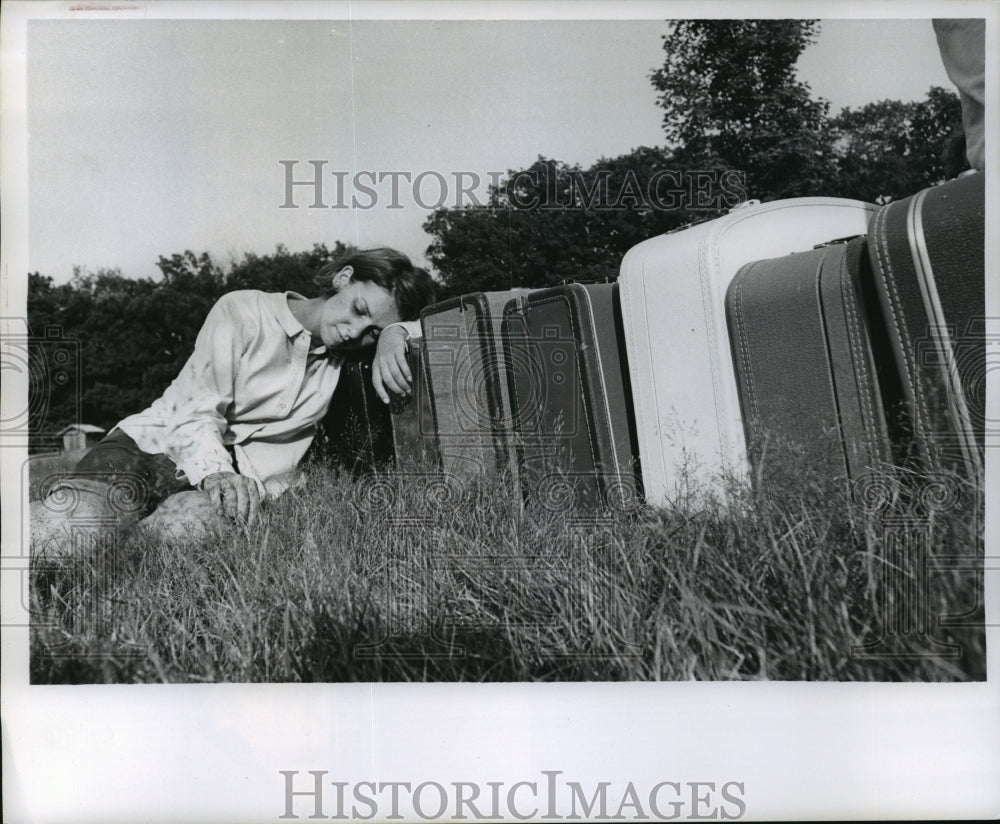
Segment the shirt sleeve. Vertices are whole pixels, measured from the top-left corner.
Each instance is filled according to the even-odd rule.
[[[405,322],[400,321],[388,324],[383,331],[384,331],[395,326],[400,326],[405,330],[410,338],[418,338],[422,337],[422,328],[419,320],[415,321]]]
[[[171,457],[193,486],[208,476],[218,472],[235,472],[230,454],[223,444],[223,436],[228,426],[226,413],[233,401],[236,370],[249,339],[257,325],[252,314],[244,310],[235,294],[221,297],[210,311],[197,337],[193,353],[160,401],[168,407],[169,418],[173,422],[166,439],[166,454]]]

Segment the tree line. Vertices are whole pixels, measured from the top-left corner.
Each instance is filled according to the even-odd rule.
[[[719,214],[743,200],[824,195],[885,203],[960,173],[965,167],[960,104],[954,92],[935,87],[920,102],[880,101],[831,115],[829,102],[818,98],[795,75],[796,61],[818,34],[818,21],[802,20],[675,20],[663,39],[664,63],[649,74],[663,116],[664,144],[597,161],[586,168],[543,156],[526,169],[513,169],[489,191],[488,204],[437,209],[423,224],[431,239],[427,254],[445,295],[616,277],[623,253],[646,238]],[[302,253],[278,246],[272,255],[248,254],[224,267],[205,253],[186,252],[159,258],[160,279],[130,278],[118,270],[76,271],[71,283],[59,285],[40,273],[29,274],[28,321],[34,336],[58,326],[64,338],[78,341],[82,381],[59,385],[32,374],[32,408],[44,408],[44,425],[34,429],[49,434],[68,423],[85,422],[109,428],[126,415],[144,408],[163,391],[184,364],[208,308],[225,292],[246,288],[314,294],[312,279],[316,271],[344,248],[338,240],[332,249],[321,243]]]
[[[568,280],[615,278],[623,253],[642,240],[730,209],[737,175],[742,196],[763,201],[804,196],[846,197],[884,204],[954,176],[966,168],[960,101],[953,91],[933,86],[922,101],[884,100],[831,115],[829,102],[818,98],[795,76],[795,66],[804,48],[817,39],[817,20],[676,20],[663,40],[664,63],[649,75],[663,113],[664,146],[639,148],[618,157],[600,159],[586,169],[541,156],[529,169],[510,170],[505,179],[489,190],[489,205],[439,209],[423,225],[432,238],[427,255],[449,291],[457,293],[483,287],[544,286]]]
[[[51,436],[70,423],[90,423],[109,430],[121,419],[148,406],[172,382],[191,353],[195,339],[211,306],[225,293],[239,289],[290,290],[312,297],[317,291],[312,279],[320,268],[345,250],[339,241],[332,248],[316,243],[310,251],[292,253],[280,245],[270,256],[248,253],[225,268],[205,253],[186,252],[159,258],[160,279],[130,278],[117,269],[102,269],[93,274],[75,266],[73,280],[56,286],[51,278],[37,273],[28,274],[28,329],[36,341],[28,348],[32,363],[29,391],[33,450],[55,449],[59,442]],[[81,378],[59,382],[47,378],[56,371],[52,362],[60,349],[44,338],[49,330],[57,330],[62,340],[73,344],[62,349],[78,362]]]

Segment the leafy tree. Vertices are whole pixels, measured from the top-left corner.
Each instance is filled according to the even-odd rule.
[[[650,75],[659,97],[665,136],[686,169],[714,162],[745,173],[749,195],[766,201],[779,197],[810,195],[822,191],[832,168],[832,143],[827,116],[829,105],[825,100],[812,98],[808,84],[796,80],[795,65],[804,48],[816,39],[817,20],[680,20],[673,23],[671,32],[664,37],[665,63]]]
[[[925,100],[905,103],[892,100],[879,101],[855,110],[845,108],[831,123],[837,146],[837,177],[833,182],[832,193],[881,203],[907,196],[955,175],[968,166],[963,157],[951,158],[957,145],[964,154],[961,108],[957,95],[940,87],[931,87]]]
[[[490,188],[488,205],[438,209],[423,224],[432,239],[427,254],[450,294],[616,277],[623,254],[646,238],[722,212],[748,196],[768,200],[781,197],[829,195],[883,202],[912,194],[965,168],[959,99],[952,91],[932,87],[924,101],[882,101],[829,117],[829,105],[795,77],[795,65],[802,51],[817,37],[816,20],[674,20],[664,40],[665,60],[651,75],[663,113],[666,147],[642,147],[584,168],[540,156],[528,169],[510,170],[505,180]],[[185,252],[159,258],[160,280],[130,279],[117,270],[76,271],[71,283],[58,286],[40,273],[29,274],[28,323],[36,336],[55,325],[65,337],[79,342],[83,372],[83,420],[106,427],[149,404],[177,374],[213,301],[228,290],[253,288],[315,295],[314,273],[344,248],[338,241],[332,250],[321,244],[296,254],[279,245],[271,256],[248,253],[224,267],[204,253]],[[75,387],[39,385],[43,378],[33,375],[32,397],[47,396],[50,428],[76,422]]]
[[[64,338],[76,342],[83,380],[57,385],[42,371],[32,374],[29,390],[34,401],[46,401],[45,432],[51,434],[67,424],[86,422],[109,429],[124,417],[148,406],[174,379],[192,351],[195,338],[212,304],[225,292],[249,288],[276,291],[293,290],[309,296],[316,294],[312,281],[318,269],[344,248],[339,242],[332,252],[320,243],[307,252],[291,253],[280,245],[272,255],[247,254],[224,269],[206,253],[196,254],[190,251],[159,258],[160,280],[128,278],[116,269],[102,269],[93,274],[77,267],[70,283],[56,286],[51,279],[36,272],[29,275],[28,313],[29,331],[41,339],[49,328],[57,327]],[[34,448],[53,448],[57,443],[35,439]],[[32,351],[35,359],[46,357],[39,342]],[[37,418],[30,424],[38,428],[43,422]],[[76,420],[79,405],[82,420]]]
[[[80,386],[72,377],[66,380],[58,379],[56,375],[73,376],[80,363],[77,328],[88,312],[87,298],[79,295],[69,284],[55,286],[52,279],[35,272],[28,275],[28,331],[34,340],[29,339],[26,363],[21,364],[22,352],[12,351],[11,368],[28,367],[28,423],[32,436],[29,449],[53,449],[59,444],[52,438],[42,440],[37,437],[40,428],[46,435],[53,435],[64,426],[77,420]]]
[[[933,185],[956,176],[970,167],[965,156],[966,151],[960,98],[953,90],[935,86],[929,89],[926,100],[917,103],[910,121],[911,153],[922,172],[921,186]]]
[[[259,289],[265,291],[295,291],[307,297],[317,296],[316,286],[313,281],[316,272],[324,265],[342,254],[346,247],[338,240],[331,251],[323,244],[315,244],[310,251],[291,253],[280,243],[272,255],[260,255],[246,252],[241,260],[233,261],[226,277],[226,290],[249,289]]]
[[[664,149],[641,147],[623,156],[602,159],[587,169],[541,157],[527,169],[509,171],[505,179],[489,190],[489,205],[438,209],[423,225],[433,239],[427,254],[450,294],[507,289],[515,286],[542,287],[568,280],[586,281],[617,277],[622,256],[630,248],[645,239],[733,205],[744,198],[739,177],[723,179],[723,169],[707,169],[699,178],[685,175],[673,156]]]

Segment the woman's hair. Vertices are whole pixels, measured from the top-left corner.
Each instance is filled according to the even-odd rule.
[[[371,282],[389,291],[397,305],[401,320],[410,321],[418,319],[421,309],[434,301],[435,283],[425,269],[414,266],[406,255],[387,247],[364,249],[348,246],[343,253],[322,267],[316,275],[315,282],[323,291],[326,297],[335,294],[334,276],[348,265],[353,268],[353,279],[362,282]]]

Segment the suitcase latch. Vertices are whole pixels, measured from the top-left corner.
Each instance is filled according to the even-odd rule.
[[[860,234],[848,236],[839,238],[814,245],[812,249],[818,249],[836,245],[848,243],[856,238],[865,236]]]

